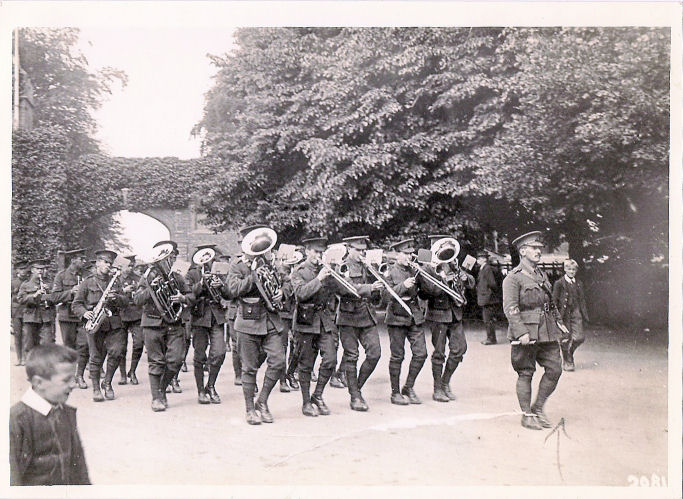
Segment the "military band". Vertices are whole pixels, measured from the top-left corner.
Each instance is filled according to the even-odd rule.
[[[106,249],[96,251],[92,269],[86,263],[86,249],[63,251],[66,267],[49,280],[47,259],[14,262],[15,275],[12,280],[12,330],[18,366],[35,344],[55,342],[55,310],[63,344],[79,351],[76,379],[79,388],[89,388],[83,376],[87,361],[96,402],[115,399],[111,381],[117,368],[121,374],[120,384],[140,384],[135,371],[146,348],[153,412],[168,409],[167,388],[175,383],[190,339],[194,350],[193,369],[200,404],[222,403],[215,384],[230,349],[235,385],[241,385],[248,425],[274,422],[268,403],[270,394],[278,381],[282,392],[301,389],[303,416],[314,417],[332,413],[323,397],[326,386],[347,387],[352,411],[367,411],[370,407],[361,392],[382,355],[374,308],[384,307],[390,352],[389,367],[390,403],[397,405],[423,404],[414,387],[428,355],[426,331],[431,337],[432,355],[433,399],[441,403],[456,400],[450,381],[468,349],[462,320],[466,291],[475,287],[474,277],[458,265],[459,242],[447,234],[430,235],[430,249],[416,253],[416,239],[404,239],[389,245],[393,257],[381,265],[369,260],[368,236],[353,236],[331,246],[325,237],[308,237],[295,251],[273,257],[278,234],[263,224],[241,227],[238,238],[242,251],[231,259],[212,244],[198,245],[192,257],[193,265],[184,276],[173,270],[179,248],[173,240],[155,243],[153,259],[143,264],[130,254],[125,271],[113,267],[117,253]],[[573,353],[583,341],[583,321],[588,318],[582,284],[575,278],[577,266],[573,259],[565,262],[565,275],[552,286],[538,266],[542,241],[538,230],[519,237],[511,243],[519,250],[521,263],[509,272],[503,283],[503,311],[507,317],[512,366],[518,376],[516,388],[524,428],[540,429],[552,426],[544,408],[563,370],[574,370]],[[483,310],[487,345],[497,344],[494,324],[498,285],[484,250],[478,255],[477,303]],[[545,369],[532,404],[532,377],[537,363]],[[406,341],[412,352],[405,379],[401,381]],[[129,333],[133,341],[130,369],[126,371],[126,356]],[[257,386],[257,371],[266,362],[261,391]],[[317,358],[321,359],[317,383],[313,374]],[[339,364],[337,352],[340,342],[343,350]],[[365,357],[358,367],[361,346]]]

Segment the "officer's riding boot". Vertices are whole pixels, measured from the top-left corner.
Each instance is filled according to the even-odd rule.
[[[408,405],[409,401],[400,393],[400,366],[398,367],[390,365],[389,374],[390,378],[391,392],[391,403],[397,405]]]
[[[442,381],[442,369],[441,365],[432,364],[432,369],[434,385],[433,400],[441,402],[449,402],[450,400],[443,390]]]
[[[457,368],[460,362],[448,360],[446,363],[442,379],[442,387],[443,391],[449,399],[453,401],[456,400],[456,397],[451,390],[450,385],[450,380],[453,374]]]
[[[316,407],[311,403],[310,396],[310,373],[306,373],[300,372],[299,379],[299,383],[302,396],[303,405],[302,406],[302,412],[305,416],[314,417],[318,417],[318,412]]]
[[[208,380],[206,388],[206,392],[208,393],[211,403],[216,404],[220,404],[221,400],[215,388],[215,384],[220,370],[220,366],[210,366]]]
[[[126,385],[128,381],[127,382],[126,363],[126,359],[125,354],[123,357],[122,355],[119,365],[120,379],[118,382],[119,385]]]
[[[324,401],[322,397],[324,389],[331,377],[331,372],[329,371],[321,370],[319,376],[314,393],[311,397],[312,404],[316,406],[320,415],[329,415],[330,411]]]
[[[162,395],[160,389],[160,375],[149,374],[150,388],[152,396],[152,400],[151,407],[154,412],[160,412],[165,410],[167,408],[163,402]]]
[[[266,377],[265,376],[261,391],[255,403],[255,408],[260,414],[262,423],[271,423],[275,420],[270,412],[267,404],[268,398],[273,388],[279,380]]]
[[[103,381],[102,382],[102,388],[104,391],[104,395],[107,400],[114,400],[115,396],[112,385],[112,382],[115,371],[115,367],[108,365],[106,373]]]
[[[368,406],[362,397],[358,384],[357,374],[355,368],[351,368],[346,370],[346,376],[348,385],[348,389],[350,394],[350,406],[352,410],[360,411],[364,412],[368,410]]]
[[[248,424],[253,425],[261,425],[261,418],[257,413],[255,409],[254,397],[255,391],[255,383],[250,383],[245,381],[242,386],[245,401],[246,413],[246,420]]]
[[[105,398],[101,391],[100,382],[99,369],[92,369],[91,379],[93,384],[93,400],[96,402],[101,402],[105,400]]]

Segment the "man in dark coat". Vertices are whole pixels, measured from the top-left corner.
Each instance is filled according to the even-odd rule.
[[[501,306],[500,291],[500,287],[492,266],[488,262],[488,252],[484,251],[477,252],[477,262],[479,266],[479,270],[476,287],[477,295],[477,303],[482,309],[482,316],[486,331],[486,339],[480,343],[486,345],[493,345],[497,343],[495,324],[495,320],[498,308]]]
[[[574,352],[585,340],[583,326],[584,321],[588,322],[588,315],[583,284],[575,277],[579,266],[574,260],[569,259],[564,262],[565,275],[556,281],[553,286],[553,298],[565,325],[570,331],[569,341],[561,343],[561,349],[563,360],[563,371],[575,371]]]

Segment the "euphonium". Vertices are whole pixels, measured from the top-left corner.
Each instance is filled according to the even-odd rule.
[[[200,267],[203,286],[211,301],[215,303],[220,303],[222,298],[219,289],[211,285],[214,282],[221,281],[219,275],[205,271],[205,265],[207,265],[215,259],[216,252],[213,248],[205,247],[195,252],[192,258],[193,262]]]
[[[252,269],[256,276],[255,283],[260,294],[264,301],[266,308],[271,312],[276,312],[281,310],[283,306],[281,295],[282,284],[277,271],[271,263],[265,259],[265,255],[274,247],[277,242],[277,234],[270,228],[263,227],[255,229],[246,234],[242,242],[241,247],[245,255],[255,257],[252,262]],[[278,293],[280,297],[276,299]]]
[[[144,273],[144,281],[151,295],[152,300],[165,321],[171,323],[178,321],[183,311],[184,305],[171,300],[171,297],[180,293],[180,287],[171,272],[171,264],[168,259],[173,251],[173,247],[169,244],[160,245],[158,255],[150,262],[149,268]]]
[[[440,273],[452,291],[449,295],[454,301],[457,306],[463,307],[467,302],[459,275],[459,267],[456,259],[460,250],[460,246],[457,240],[453,238],[440,238],[431,247],[433,258],[432,263],[436,265],[437,273]],[[455,262],[457,273],[446,272],[446,269],[450,270],[449,265],[450,262]],[[443,268],[445,272],[439,272],[439,267]]]

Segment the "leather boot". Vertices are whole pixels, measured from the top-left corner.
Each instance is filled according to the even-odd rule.
[[[258,399],[255,403],[255,408],[260,415],[261,422],[266,423],[273,423],[274,419],[268,408],[267,402]]]
[[[369,408],[362,396],[359,388],[358,387],[357,374],[355,369],[349,369],[346,373],[347,382],[350,395],[350,406],[352,410],[359,411],[363,412],[368,411]]]
[[[296,378],[295,379],[294,375],[288,375],[287,379],[289,386],[292,391],[299,391],[300,389],[300,385]]]
[[[318,415],[318,411],[316,406],[314,405],[309,401],[309,402],[303,404],[302,409],[302,411],[303,415],[311,417],[317,417]]]
[[[211,403],[216,404],[220,404],[221,400],[219,395],[216,390],[214,385],[207,385],[206,387],[206,391],[208,394]]]
[[[160,412],[165,411],[166,407],[166,406],[160,398],[154,398],[151,403],[151,407],[154,412]]]
[[[198,392],[198,403],[203,405],[208,404],[211,402],[208,394],[206,390],[204,389],[199,389]]]
[[[284,379],[280,381],[280,392],[287,393],[291,392],[291,389],[289,385],[288,384],[286,379]]]
[[[86,389],[89,387],[88,386],[83,377],[83,375],[77,375],[75,379],[75,380],[77,384],[80,389]]]
[[[344,388],[346,387],[342,382],[336,372],[335,374],[333,374],[330,380],[330,386],[331,386],[335,388]]]
[[[391,397],[391,403],[397,405],[409,405],[409,403],[408,399],[403,396],[400,392],[396,391],[397,392],[392,392]]]
[[[182,390],[179,384],[179,382],[177,378],[173,378],[171,381],[172,392],[175,393],[182,393]]]
[[[328,407],[325,403],[321,395],[314,393],[311,397],[311,403],[316,406],[320,415],[330,415],[331,413]]]
[[[253,425],[260,425],[261,423],[261,419],[255,409],[251,409],[246,411],[246,420],[248,424]]]
[[[115,395],[110,381],[103,381],[102,384],[102,388],[104,391],[104,395],[107,400],[113,400],[115,399]]]
[[[401,390],[401,394],[408,398],[409,403],[417,405],[422,403],[421,401],[416,394],[413,387],[410,387],[406,386]]]
[[[544,412],[542,408],[534,408],[532,407],[531,411],[536,417],[537,422],[544,428],[550,428],[553,426],[551,422],[547,416]]]
[[[522,415],[521,424],[522,426],[528,429],[537,430],[542,430],[542,427],[534,414],[530,413],[526,413]]]
[[[441,371],[441,366],[432,365],[432,368],[434,384],[433,400],[440,402],[449,402],[450,400],[443,390],[443,387],[441,382],[442,378]]]
[[[93,400],[96,402],[101,402],[105,400],[105,398],[102,392],[101,391],[99,378],[92,377],[93,387]]]
[[[140,383],[139,382],[134,371],[130,371],[128,372],[128,376],[129,382],[133,385],[137,385]]]
[[[450,381],[453,374],[457,368],[460,362],[455,362],[447,361],[442,378],[442,388],[448,399],[452,401],[456,400],[456,397],[451,390],[450,385]]]

